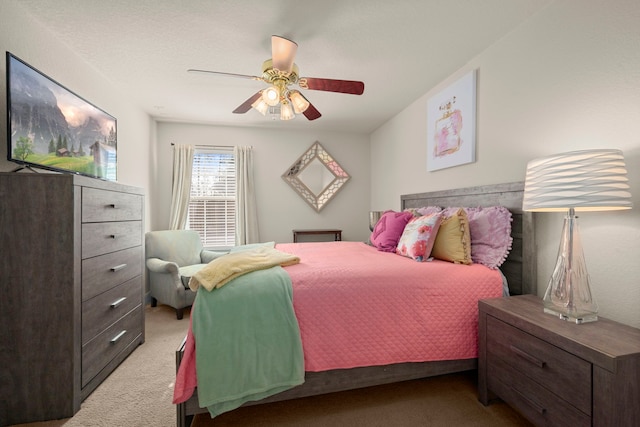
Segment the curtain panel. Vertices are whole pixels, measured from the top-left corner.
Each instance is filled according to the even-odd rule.
[[[184,229],[187,219],[190,196],[193,156],[194,158],[195,147],[191,145],[174,145],[173,179],[172,188],[172,196],[169,229],[174,230]]]
[[[234,151],[236,166],[236,183],[237,187],[236,198],[236,245],[240,245],[259,242],[259,235],[254,181],[253,176],[253,147],[235,146]]]

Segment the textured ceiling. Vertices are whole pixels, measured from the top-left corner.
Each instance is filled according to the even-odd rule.
[[[399,0],[395,2],[372,0],[324,0],[320,1],[246,0],[20,0],[19,4],[40,23],[46,27],[149,114],[159,120],[238,126],[262,126],[278,128],[371,132],[553,0]],[[270,57],[270,36],[274,33],[298,42],[296,61],[302,76],[365,81],[365,93],[359,96],[308,90],[303,93],[324,116],[312,122],[301,115],[289,122],[273,121],[252,110],[243,115],[231,114],[236,107],[266,85],[262,82],[228,77],[187,73],[188,68],[206,69],[236,74],[261,75],[261,63]]]

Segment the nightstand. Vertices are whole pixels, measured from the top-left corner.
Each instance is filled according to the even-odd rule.
[[[485,406],[496,395],[520,412],[536,425],[565,426],[637,426],[640,419],[640,330],[600,317],[598,321],[579,325],[563,321],[544,313],[541,299],[533,295],[523,295],[479,301],[479,399]]]

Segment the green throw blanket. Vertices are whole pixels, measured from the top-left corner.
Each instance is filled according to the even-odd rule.
[[[199,405],[208,409],[212,417],[237,408],[247,401],[258,400],[304,383],[304,361],[298,324],[293,308],[293,293],[290,277],[280,266],[267,269],[251,272],[236,278],[223,287],[209,291],[202,287],[198,289],[192,312],[192,327],[196,344],[196,364]]]

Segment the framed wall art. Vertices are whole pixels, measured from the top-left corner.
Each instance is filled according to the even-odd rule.
[[[433,171],[474,162],[475,158],[476,132],[476,70],[473,70],[427,100],[427,171]]]

